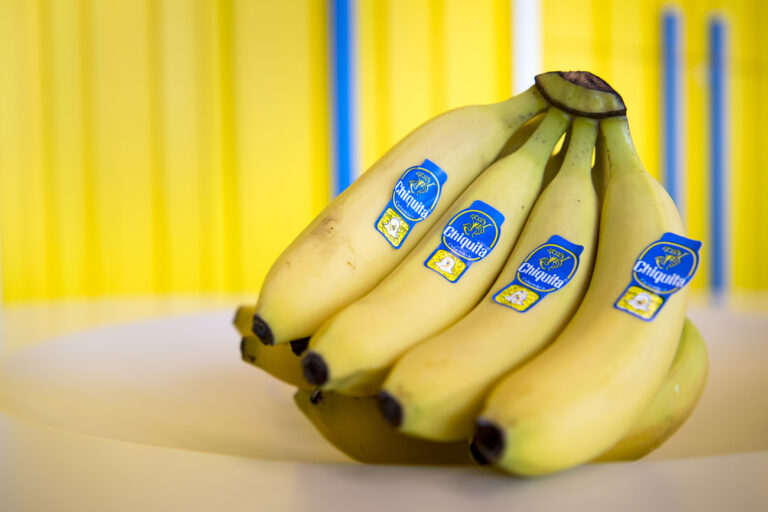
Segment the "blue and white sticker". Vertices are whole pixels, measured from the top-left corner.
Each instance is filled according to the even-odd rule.
[[[566,286],[575,274],[579,264],[579,259],[584,247],[573,243],[557,235],[552,235],[547,242],[534,249],[519,266],[514,280],[494,295],[493,300],[497,303],[522,313],[527,311],[542,300],[548,294],[559,290]]]
[[[441,242],[424,263],[428,268],[438,273],[451,282],[457,282],[473,263],[485,258],[497,244],[500,234],[500,228],[504,221],[504,216],[494,208],[486,203],[478,200],[472,203],[470,207],[461,211],[452,217],[443,229]]]
[[[438,166],[426,158],[421,165],[411,167],[406,170],[396,183],[390,200],[376,221],[375,226],[378,232],[396,249],[400,248],[415,224],[424,220],[433,212],[439,200],[447,174]]]
[[[699,264],[699,251],[702,245],[700,241],[693,240],[668,232],[657,241],[649,245],[639,256],[632,269],[632,280],[613,306],[645,321],[652,321],[662,308],[666,300],[673,294],[688,284],[695,274]]]

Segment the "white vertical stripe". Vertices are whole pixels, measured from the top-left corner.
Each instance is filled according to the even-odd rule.
[[[535,76],[543,71],[541,53],[542,42],[541,27],[541,0],[512,0],[512,36],[511,40],[513,60],[512,80],[513,88],[513,93],[518,94],[533,85]]]

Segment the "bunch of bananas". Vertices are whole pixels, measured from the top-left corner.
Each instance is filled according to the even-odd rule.
[[[456,109],[430,120],[403,139],[327,207],[285,250],[270,269],[255,307],[242,306],[235,315],[244,360],[299,388],[294,402],[329,441],[356,460],[373,463],[487,463],[517,475],[542,475],[592,461],[633,460],[661,445],[688,418],[703,391],[708,370],[707,352],[701,335],[686,317],[687,285],[698,267],[700,243],[686,238],[677,209],[662,186],[646,172],[631,140],[623,98],[603,80],[589,72],[553,72],[539,75],[531,89],[500,103]]]

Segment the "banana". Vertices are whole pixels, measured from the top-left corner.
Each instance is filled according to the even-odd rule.
[[[687,284],[697,268],[699,243],[682,237],[683,227],[677,209],[662,186],[646,172],[632,142],[626,116],[601,120],[609,163],[610,176],[602,208],[596,262],[592,279],[581,306],[564,330],[550,346],[529,363],[502,380],[491,392],[476,424],[473,443],[484,457],[504,470],[521,475],[538,475],[562,470],[594,459],[619,441],[647,408],[661,384],[674,357],[684,322],[688,291]]]
[[[671,367],[662,385],[646,410],[619,442],[597,458],[594,462],[608,462],[634,460],[641,458],[659,447],[679,429],[692,413],[705,388],[709,369],[707,349],[702,335],[690,320],[686,320],[676,354]]]
[[[344,394],[367,395],[376,393],[388,368],[409,347],[446,327],[469,311],[485,293],[508,256],[541,187],[544,168],[554,145],[569,125],[570,117],[559,110],[552,108],[528,141],[517,151],[492,165],[471,185],[412,252],[387,278],[363,298],[347,307],[329,319],[310,340],[310,351],[303,357],[305,376],[310,383]]]
[[[360,462],[375,464],[432,464],[463,465],[472,464],[465,442],[453,443],[435,443],[416,439],[397,433],[382,419],[377,409],[375,397],[352,397],[340,395],[330,392],[318,392],[314,394],[310,391],[298,390],[293,399],[298,407],[328,441],[348,456]]]
[[[662,385],[641,417],[617,444],[591,462],[595,463],[635,461],[656,449],[675,433],[691,414],[703,392],[706,383],[708,371],[708,358],[706,346],[700,332],[690,320],[686,319],[675,357]],[[482,464],[489,463],[472,444],[470,450],[477,463]]]
[[[404,433],[436,441],[452,441],[470,438],[474,422],[489,387],[510,369],[536,354],[555,337],[575,311],[587,287],[593,264],[599,209],[596,193],[591,181],[591,159],[598,127],[596,119],[576,118],[571,129],[572,137],[561,169],[549,186],[542,192],[506,265],[486,296],[469,314],[445,330],[411,349],[395,364],[383,385],[380,400],[386,419]],[[566,242],[552,243],[554,235],[564,238]],[[534,289],[542,295],[538,304],[529,302],[539,297]],[[534,272],[541,274],[537,279],[528,277]],[[546,298],[541,290],[552,290]]]
[[[297,346],[293,341],[291,345],[281,345],[273,347],[264,345],[254,336],[250,333],[250,329],[255,307],[241,306],[236,311],[233,323],[241,336],[240,350],[243,361],[253,365],[282,381],[291,385],[308,389],[312,388],[303,377],[300,359],[294,352]]]
[[[295,403],[328,441],[345,454],[360,462],[374,464],[469,464],[469,458],[466,441],[440,443],[420,440],[397,432],[386,424],[378,411],[374,397],[349,397],[326,391],[314,396],[312,390],[298,390],[294,397]],[[675,358],[660,389],[642,416],[617,444],[592,462],[614,462],[635,460],[651,452],[674,434],[691,413],[702,393],[706,381],[708,362],[706,347],[700,333],[690,320],[686,320]],[[486,463],[481,459],[476,462]]]
[[[477,175],[492,162],[509,137],[528,120],[548,107],[536,86],[532,86],[529,90],[500,103],[466,107],[447,112],[425,123],[399,142],[346,190],[331,202],[283,252],[269,270],[260,292],[252,327],[253,333],[267,345],[280,344],[312,335],[329,316],[365,294],[386,276],[411,250]]]

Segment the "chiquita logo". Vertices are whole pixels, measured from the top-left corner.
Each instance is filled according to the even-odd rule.
[[[554,234],[547,242],[534,249],[519,266],[515,279],[496,294],[492,300],[520,312],[525,312],[538,302],[549,293],[562,289],[572,278],[578,268],[579,258],[584,246],[573,244],[564,238]]]
[[[696,271],[698,264],[698,256],[694,251],[684,246],[667,242],[656,242],[650,246],[640,255],[633,268],[633,278],[650,290],[662,294],[670,294],[675,292],[686,285]]]
[[[432,172],[422,167],[410,167],[398,181],[393,192],[392,201],[397,208],[403,213],[407,220],[418,221],[425,219],[434,209],[440,196],[441,186],[436,175]]]
[[[500,227],[504,221],[503,215],[494,208],[481,201],[474,201],[469,208],[461,211],[452,217],[443,229],[442,242],[425,262],[426,266],[440,274],[451,282],[456,282],[467,270],[472,264],[486,257],[493,249],[497,243],[500,235]]]
[[[698,252],[702,243],[671,233],[665,233],[659,240],[649,245],[638,257],[632,268],[632,280],[614,305],[615,308],[647,321],[653,320],[663,306],[667,298],[688,284],[695,274],[699,264]]]
[[[442,169],[427,158],[421,165],[408,168],[399,178],[394,187],[390,201],[375,222],[375,228],[389,243],[394,249],[399,249],[415,225],[428,217],[435,209],[439,200],[447,175]]]
[[[499,224],[490,214],[483,210],[491,207],[480,201],[475,201],[469,209],[464,210],[453,217],[444,228],[443,235],[443,243],[452,251],[467,260],[475,261],[486,257],[496,244],[499,236]]]

